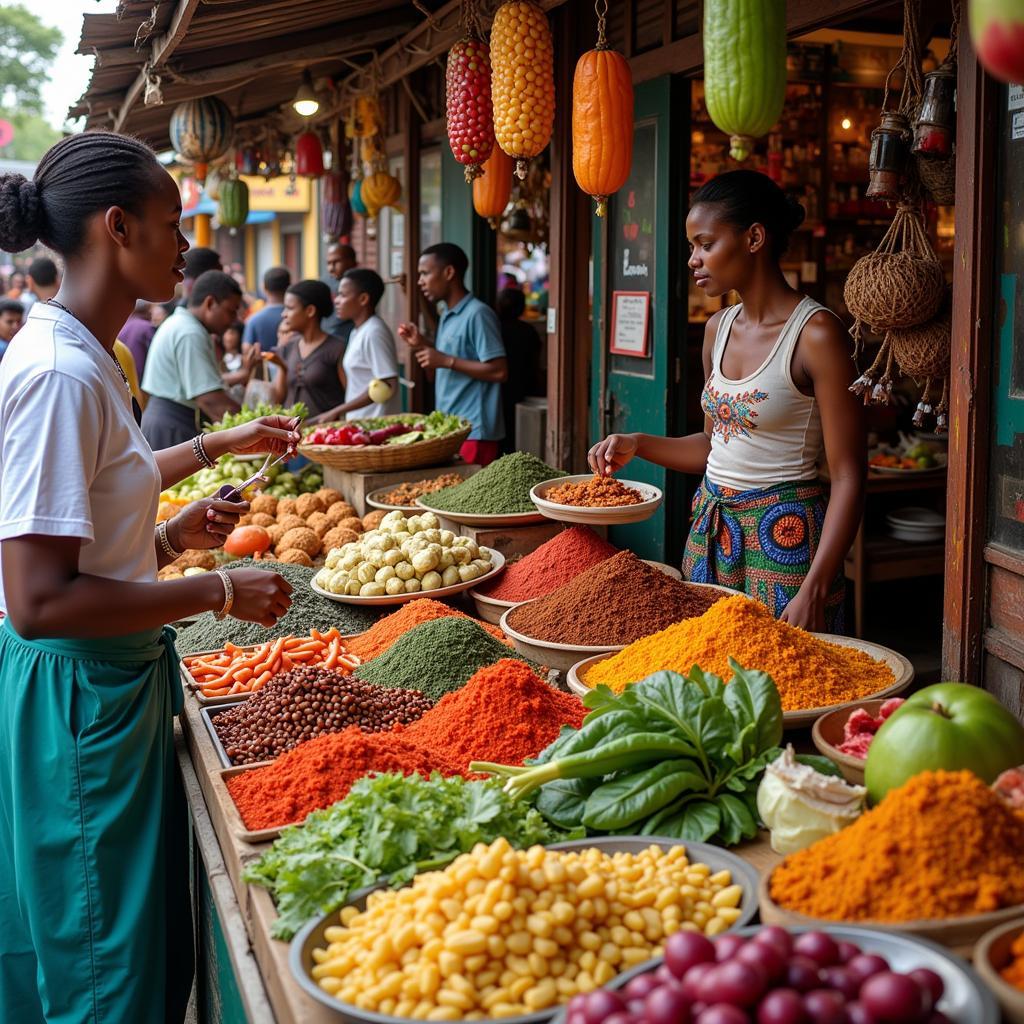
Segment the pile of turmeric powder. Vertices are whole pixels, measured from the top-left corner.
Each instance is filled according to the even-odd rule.
[[[1024,904],[1024,820],[1012,813],[982,780],[969,771],[921,773],[887,794],[880,804],[846,828],[786,858],[770,877],[770,895],[777,905],[818,919],[889,922],[960,917]]]
[[[1024,991],[1024,931],[1015,938],[1010,951],[1013,959],[1000,973],[1003,979],[1020,990]]]
[[[746,668],[766,671],[776,683],[784,711],[804,710],[857,700],[893,684],[894,676],[888,665],[858,650],[822,641],[798,628],[774,620],[766,607],[741,594],[717,602],[703,615],[683,621],[637,641],[610,658],[597,663],[584,673],[583,680],[591,688],[603,683],[620,693],[628,683],[640,681],[656,671],[669,670],[686,675],[695,664],[727,681],[731,678],[730,656]]]

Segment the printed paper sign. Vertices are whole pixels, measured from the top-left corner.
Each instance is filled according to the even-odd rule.
[[[614,291],[612,295],[612,318],[610,351],[615,354],[644,358],[648,355],[648,329],[650,302],[650,292]]]

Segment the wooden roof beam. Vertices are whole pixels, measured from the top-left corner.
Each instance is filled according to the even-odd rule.
[[[200,0],[178,0],[167,31],[154,39],[151,45],[149,58],[138,73],[127,92],[114,121],[113,130],[120,131],[139,96],[143,94],[151,69],[157,68],[167,60],[184,37],[199,5]]]

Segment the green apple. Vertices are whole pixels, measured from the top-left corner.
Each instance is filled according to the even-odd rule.
[[[377,379],[373,379],[369,385],[368,392],[371,401],[377,404],[384,404],[393,396],[393,387],[384,381]]]
[[[889,790],[901,785],[913,776],[927,770],[970,770],[990,785],[1002,771],[1024,764],[1024,725],[990,693],[977,687],[960,683],[942,683],[920,690],[909,698],[881,727],[869,747],[865,768],[865,783],[870,801],[877,804]]]

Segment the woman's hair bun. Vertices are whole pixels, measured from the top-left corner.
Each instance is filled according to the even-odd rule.
[[[791,194],[786,194],[786,204],[790,231],[796,230],[804,222],[806,215],[806,211],[803,205]]]
[[[0,249],[14,254],[33,247],[40,235],[41,208],[37,184],[19,173],[0,175]]]

